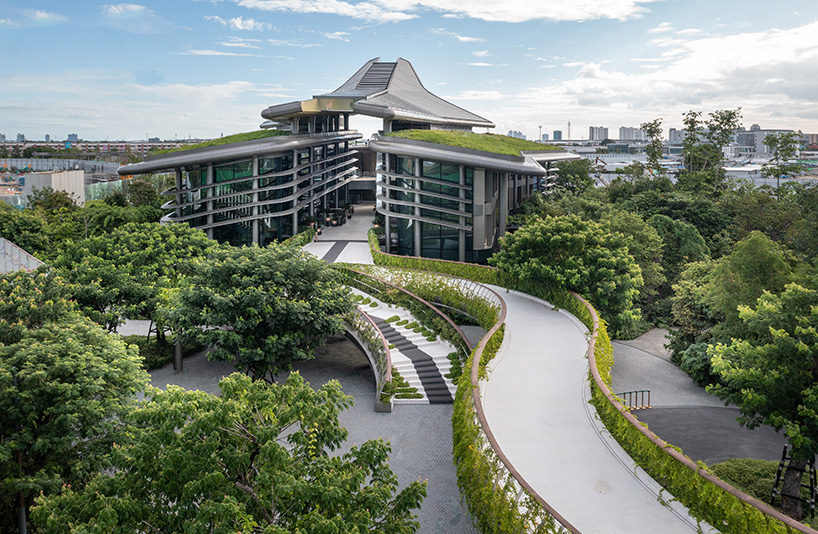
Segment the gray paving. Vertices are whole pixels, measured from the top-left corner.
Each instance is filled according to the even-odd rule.
[[[615,393],[646,389],[651,390],[651,409],[632,411],[636,417],[647,424],[652,431],[667,442],[679,447],[690,458],[710,465],[733,458],[751,458],[769,460],[779,460],[786,437],[766,425],[752,430],[742,427],[736,420],[739,415],[738,408],[725,406],[724,402],[696,384],[687,374],[669,361],[669,354],[662,347],[661,331],[657,329],[648,333],[645,339],[638,338],[627,342],[613,342],[615,363],[612,372],[612,384]],[[657,352],[653,353],[635,347],[642,347]]]
[[[340,420],[349,432],[347,447],[370,439],[383,438],[391,443],[392,451],[389,464],[403,487],[411,481],[419,479],[428,481],[427,496],[417,514],[421,533],[470,534],[476,532],[471,523],[467,508],[460,498],[452,456],[451,425],[452,405],[397,405],[392,413],[376,413],[373,408],[375,389],[374,377],[365,357],[354,344],[345,339],[339,339],[316,351],[316,360],[298,363],[296,369],[316,388],[332,379],[338,379],[345,393],[352,396],[355,402],[354,406],[341,413]],[[176,372],[170,366],[151,372],[153,385],[165,388],[167,384],[179,385],[191,389],[199,389],[218,394],[218,379],[234,370],[232,364],[208,361],[202,353],[186,359],[183,372]]]

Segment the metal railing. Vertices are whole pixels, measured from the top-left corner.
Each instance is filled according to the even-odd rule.
[[[376,381],[376,389],[375,400],[376,408],[380,403],[382,394],[387,383],[392,381],[392,365],[389,344],[381,331],[370,317],[360,309],[357,309],[344,318],[349,334],[354,337],[356,341],[364,351],[375,375]]]
[[[616,397],[620,398],[625,406],[631,410],[647,409],[651,408],[650,394],[651,394],[650,390],[636,390],[616,394]]]

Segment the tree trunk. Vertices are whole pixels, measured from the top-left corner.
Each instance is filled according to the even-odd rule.
[[[802,504],[799,500],[787,497],[787,495],[800,496],[802,476],[807,463],[807,458],[802,459],[792,459],[789,464],[783,478],[781,507],[783,512],[792,518],[800,521],[802,518]]]

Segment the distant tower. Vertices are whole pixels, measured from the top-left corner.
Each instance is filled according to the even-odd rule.
[[[568,140],[571,140],[571,123],[572,122],[568,121],[567,126],[567,132]]]
[[[539,130],[539,140],[541,141],[543,140],[542,135],[542,125],[538,126]]]

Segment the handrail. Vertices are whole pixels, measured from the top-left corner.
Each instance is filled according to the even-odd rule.
[[[596,365],[595,346],[599,329],[599,319],[593,307],[582,297],[576,293],[569,292],[584,305],[591,315],[593,322],[593,329],[590,340],[587,355],[591,373],[595,383],[611,405],[634,427],[658,447],[674,459],[726,492],[764,513],[776,519],[788,527],[805,534],[818,534],[816,530],[801,523],[766,504],[744,493],[712,474],[670,445],[640,423],[622,404],[611,391],[600,375]]]
[[[416,300],[433,311],[448,323],[462,339],[469,352],[473,350],[473,346],[461,329],[445,314],[438,309],[435,305],[401,287],[379,278],[373,275],[354,269],[350,267],[346,267],[347,271],[366,277],[390,287],[391,288],[399,291]]]
[[[357,341],[366,354],[375,374],[376,384],[375,402],[377,406],[380,401],[381,395],[386,384],[392,381],[392,361],[388,342],[382,332],[369,315],[357,308],[349,317],[348,326],[358,334]]]
[[[470,379],[472,387],[472,397],[474,406],[480,425],[492,448],[506,469],[514,478],[538,503],[543,509],[564,527],[574,534],[581,534],[579,530],[569,522],[542,498],[511,463],[503,451],[490,428],[481,401],[479,382],[479,373],[482,354],[489,340],[505,321],[507,313],[507,306],[504,300],[495,292],[489,288],[486,288],[497,296],[502,304],[501,312],[496,323],[482,339],[473,356]]]

